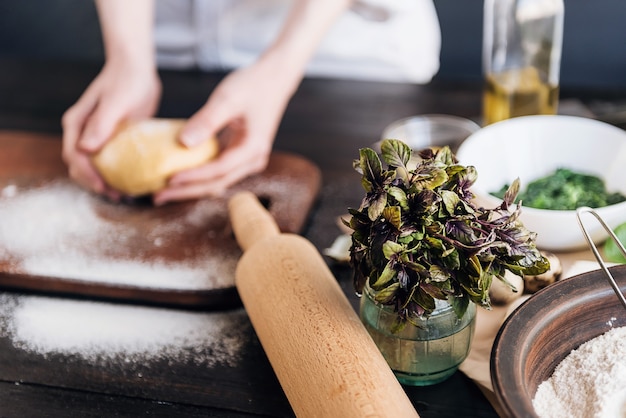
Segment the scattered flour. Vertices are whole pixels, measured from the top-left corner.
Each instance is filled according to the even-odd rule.
[[[14,197],[17,192],[17,186],[13,184],[12,184],[5,186],[0,192],[0,196],[5,197]]]
[[[556,368],[552,376],[538,387],[533,403],[536,413],[542,418],[626,418],[626,326],[612,329],[608,332],[585,343],[570,353]]]
[[[240,253],[235,244],[212,251],[195,248],[184,249],[192,252],[185,259],[177,262],[159,260],[147,261],[136,258],[127,259],[119,252],[132,247],[138,240],[156,248],[167,247],[174,237],[180,237],[186,229],[202,230],[216,213],[223,210],[218,201],[195,206],[181,219],[168,220],[152,219],[151,229],[147,232],[135,229],[130,222],[116,222],[97,212],[105,204],[68,180],[58,180],[39,188],[21,189],[11,184],[2,189],[0,204],[0,260],[12,259],[14,271],[39,276],[154,288],[190,290],[223,288],[234,286],[234,273]],[[207,231],[206,239],[212,239],[211,231]]]
[[[243,309],[224,312],[189,312],[167,309],[35,296],[0,294],[0,337],[9,339],[16,348],[47,357],[54,354],[78,357],[88,362],[97,363],[114,361],[147,363],[151,360],[180,361],[190,361],[207,366],[221,364],[232,366],[238,361],[240,350],[250,332],[250,324]]]
[[[207,285],[207,276],[206,271],[194,266],[155,262],[146,262],[89,257],[77,252],[65,251],[66,262],[60,262],[57,254],[45,254],[35,257],[26,257],[21,264],[22,269],[32,275],[48,277],[56,277],[73,280],[124,285],[130,285],[142,288],[153,288],[183,290],[197,290],[204,287],[213,288]],[[210,272],[224,278],[233,277],[232,269],[224,269],[224,267],[212,266]],[[225,281],[223,287],[233,282]],[[220,273],[219,269],[223,269]]]

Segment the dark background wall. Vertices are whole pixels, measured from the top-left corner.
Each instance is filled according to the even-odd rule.
[[[563,49],[561,67],[561,83],[563,87],[614,89],[626,90],[626,0],[564,0],[565,8]],[[434,0],[439,16],[442,33],[441,67],[438,77],[449,79],[471,79],[480,78],[481,68],[482,28],[482,16],[483,0]]]
[[[50,57],[60,59],[102,61],[101,39],[93,0],[0,0],[0,56]],[[583,88],[598,88],[610,90],[626,90],[626,0],[565,0],[565,27],[561,74],[562,87]],[[481,80],[482,0],[434,0],[442,29],[442,41],[441,68],[437,78],[449,80]]]
[[[0,0],[0,56],[38,57],[77,60],[101,61],[103,56],[100,32],[95,7],[93,0]]]

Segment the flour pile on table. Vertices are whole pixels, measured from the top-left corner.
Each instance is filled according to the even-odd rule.
[[[225,248],[192,257],[180,262],[128,260],[105,255],[112,249],[127,247],[131,239],[140,233],[131,227],[110,221],[97,214],[96,207],[97,199],[71,182],[58,180],[40,188],[23,190],[11,185],[4,187],[0,192],[0,246],[0,258],[18,260],[17,271],[37,276],[54,277],[72,280],[87,280],[91,282],[130,285],[139,287],[189,290],[222,288],[234,285],[234,273],[239,255]],[[158,224],[149,232],[146,241],[157,247],[165,245],[169,237],[180,232],[184,226],[202,228],[203,223],[217,211],[219,202],[207,202],[188,213],[184,218]]]
[[[250,324],[243,309],[223,312],[189,312],[158,308],[112,304],[100,302],[33,296],[24,296],[0,294],[0,337],[9,338],[15,347],[45,357],[56,354],[67,356],[76,356],[86,361],[95,363],[108,361],[139,362],[143,364],[148,360],[188,361],[207,366],[219,364],[234,366],[239,358],[239,353],[250,333]]]
[[[626,327],[618,327],[581,345],[578,349],[572,351],[557,367],[552,376],[538,387],[533,403],[536,413],[542,418],[621,418],[626,417]]]

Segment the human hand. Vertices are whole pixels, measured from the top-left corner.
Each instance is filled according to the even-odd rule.
[[[217,158],[197,168],[178,173],[171,178],[167,187],[153,196],[155,204],[221,194],[229,187],[243,179],[264,170],[268,162],[276,132],[286,106],[300,80],[283,76],[277,66],[283,63],[275,63],[270,60],[261,60],[250,66],[232,72],[219,84],[206,103],[196,114],[191,117],[181,134],[181,141],[187,146],[191,147],[207,138],[218,134],[223,147]]]
[[[156,112],[161,92],[161,84],[155,68],[149,65],[135,66],[119,62],[106,64],[98,75],[75,104],[66,111],[62,118],[63,138],[63,158],[68,167],[70,177],[85,188],[106,196],[116,202],[121,196],[119,192],[107,186],[91,162],[91,156],[100,149],[112,135],[119,124],[126,120],[139,119],[152,116]]]

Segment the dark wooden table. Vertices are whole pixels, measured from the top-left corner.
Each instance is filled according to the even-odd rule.
[[[153,416],[287,417],[293,414],[252,327],[248,327],[246,342],[236,366],[199,367],[188,361],[175,362],[159,361],[147,365],[130,363],[96,364],[62,355],[44,357],[15,348],[7,338],[0,339],[0,417],[74,416],[78,417]],[[428,86],[350,81],[306,79],[302,84],[287,110],[275,144],[275,149],[295,152],[309,158],[322,169],[323,186],[304,233],[320,250],[329,246],[339,233],[335,220],[348,209],[358,205],[362,194],[359,178],[352,168],[352,160],[357,157],[359,148],[373,144],[388,123],[405,116],[432,113],[450,114],[476,119],[480,112],[480,85],[433,82]],[[96,65],[44,62],[27,62],[4,59],[0,61],[0,128],[60,133],[60,118],[64,110],[74,102],[99,69]],[[459,372],[445,382],[429,387],[405,388],[421,417],[496,417],[495,411],[472,381]],[[222,75],[193,72],[163,72],[164,95],[159,115],[165,117],[188,117],[203,103]],[[349,268],[327,261],[355,307],[358,300],[353,295]]]

